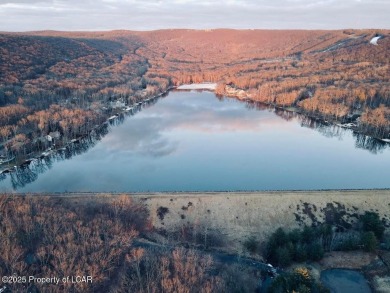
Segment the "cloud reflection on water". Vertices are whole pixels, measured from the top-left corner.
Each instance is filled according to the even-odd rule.
[[[174,92],[165,101],[157,106],[146,109],[130,119],[127,120],[115,130],[115,134],[108,134],[102,141],[102,148],[106,148],[107,152],[121,152],[131,156],[141,156],[159,157],[169,155],[178,150],[179,146],[179,142],[174,139],[175,132],[183,132],[196,135],[200,133],[220,134],[226,132],[257,132],[278,127],[286,127],[287,122],[283,120],[274,118],[274,114],[271,112],[260,115],[255,110],[249,111],[243,111],[244,104],[234,100],[228,101],[221,107],[216,99],[210,98],[211,93],[196,94],[197,103],[187,103],[192,97],[186,99]],[[188,95],[194,95],[194,93],[188,93]]]
[[[21,191],[133,191],[224,190],[340,188],[356,188],[389,187],[383,172],[383,161],[390,157],[386,144],[339,127],[324,124],[304,116],[282,110],[270,109],[264,105],[227,98],[218,101],[211,92],[171,92],[167,98],[159,99],[155,105],[143,106],[143,110],[130,117],[117,119],[109,132],[105,129],[94,137],[88,137],[69,147],[65,152],[57,153],[12,174],[12,183],[8,178],[0,182],[0,191],[11,186]],[[364,169],[372,170],[369,177]],[[371,154],[384,152],[376,157]]]

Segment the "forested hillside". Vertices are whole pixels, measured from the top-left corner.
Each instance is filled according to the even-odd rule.
[[[142,43],[137,36],[128,35],[124,38],[101,38],[92,34],[85,37],[81,35],[77,37],[39,36],[0,35],[0,65],[1,69],[0,84],[0,141],[4,156],[28,157],[29,153],[45,150],[48,146],[45,136],[51,133],[56,136],[57,147],[72,139],[88,134],[92,129],[101,124],[111,115],[121,110],[112,103],[118,102],[122,105],[130,105],[149,96],[166,91],[169,85],[169,79],[154,79],[143,77],[149,66],[146,58],[135,53]]]
[[[202,31],[190,30],[164,30],[148,32],[117,31],[109,32],[76,32],[72,33],[46,31],[21,34],[1,34],[0,40],[0,155],[7,157],[15,156],[25,158],[37,151],[44,151],[48,146],[43,137],[54,134],[57,147],[72,139],[84,136],[112,115],[137,102],[164,92],[171,86],[186,83],[212,81],[218,83],[217,93],[249,99],[287,108],[334,123],[349,123],[354,130],[382,139],[390,139],[390,83],[389,76],[390,44],[389,31],[378,30],[317,31],[227,30],[228,29]],[[377,34],[381,36],[376,46],[369,43],[370,39]]]

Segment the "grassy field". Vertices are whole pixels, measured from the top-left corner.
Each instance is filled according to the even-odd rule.
[[[167,231],[176,231],[189,226],[201,233],[216,234],[228,244],[230,250],[240,253],[242,249],[242,242],[252,236],[261,242],[279,227],[290,229],[300,227],[306,224],[310,225],[314,222],[331,222],[337,225],[353,224],[364,211],[374,211],[378,213],[389,230],[390,224],[390,190],[352,190],[334,191],[290,191],[230,193],[185,193],[144,194],[134,195],[137,199],[143,201],[148,207],[152,223],[155,228]]]

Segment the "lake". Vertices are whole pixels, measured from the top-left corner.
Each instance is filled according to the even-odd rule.
[[[325,125],[301,115],[231,98],[217,98],[213,92],[203,91],[171,91],[166,97],[160,98],[149,105],[145,105],[136,113],[121,117],[112,122],[103,133],[95,134],[67,147],[67,149],[34,162],[7,175],[3,174],[0,183],[0,191],[35,192],[71,192],[82,191],[105,192],[196,191],[269,190],[348,189],[390,188],[389,172],[390,148],[388,144],[334,125]]]

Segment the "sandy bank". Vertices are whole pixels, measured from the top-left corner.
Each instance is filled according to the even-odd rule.
[[[203,90],[201,89],[208,90],[215,90],[215,89],[217,85],[216,83],[197,83],[193,84],[184,84],[177,87],[177,89],[182,90]]]

